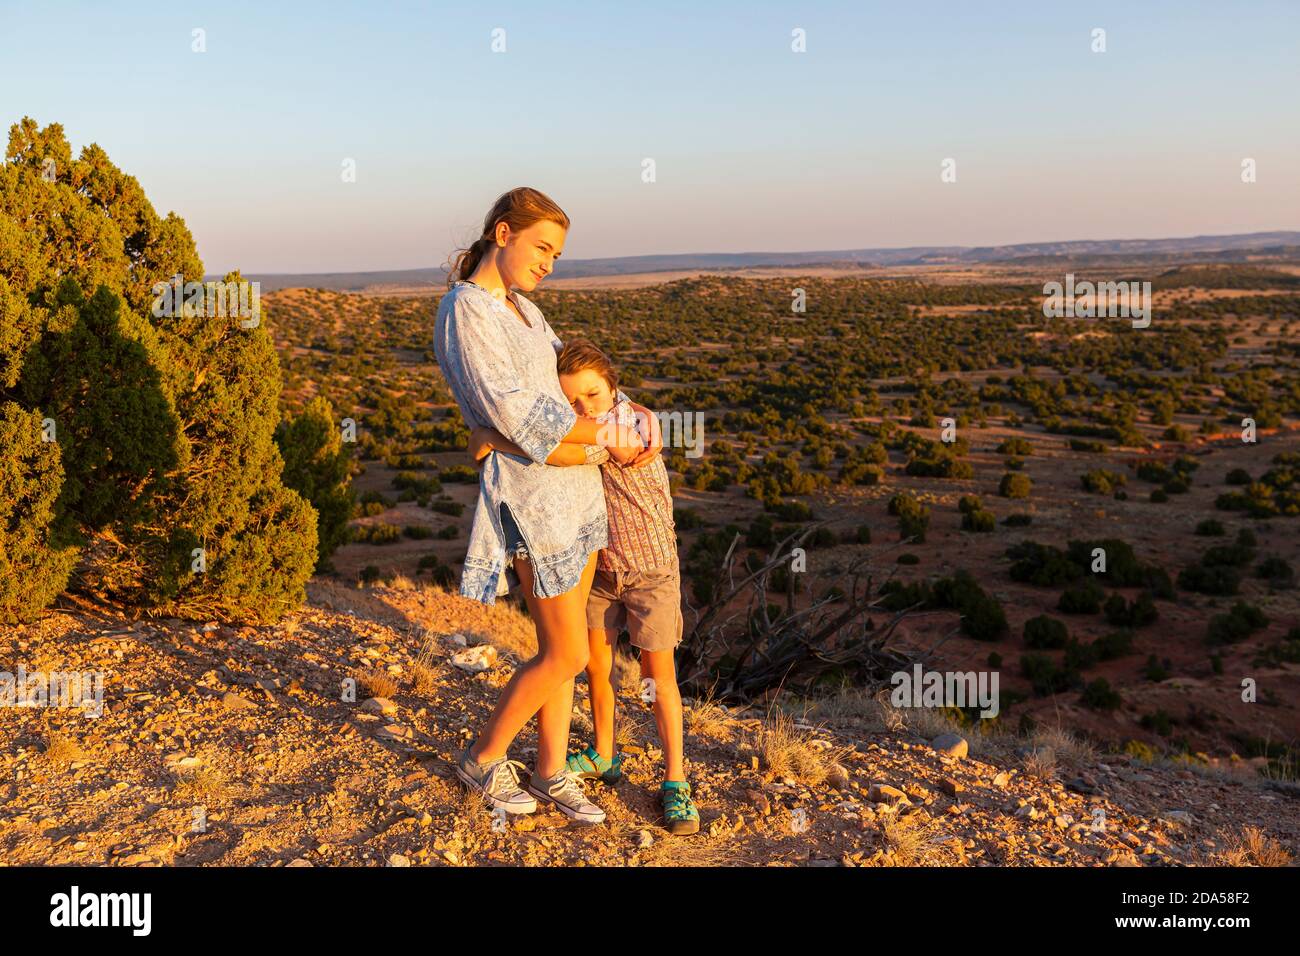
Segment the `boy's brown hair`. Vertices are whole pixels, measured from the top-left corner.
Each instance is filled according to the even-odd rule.
[[[584,338],[572,338],[565,343],[557,359],[557,373],[561,375],[572,374],[590,368],[603,376],[612,391],[617,391],[617,376],[611,361],[608,356],[589,340]]]

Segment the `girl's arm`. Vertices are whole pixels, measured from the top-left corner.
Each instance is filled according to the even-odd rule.
[[[489,453],[494,450],[522,457],[527,457],[523,450],[493,428],[479,427],[472,430],[469,442],[469,452],[479,466]],[[565,466],[602,463],[610,458],[607,450],[597,445],[581,445],[569,442],[561,442],[547,458],[546,465]]]

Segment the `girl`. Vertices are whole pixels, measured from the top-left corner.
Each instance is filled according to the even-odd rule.
[[[571,444],[593,459],[604,454],[636,467],[653,460],[662,447],[657,433],[647,428],[648,447],[635,427],[605,427],[578,417],[559,388],[555,352],[562,345],[538,308],[513,289],[531,291],[550,273],[563,248],[570,219],[553,201],[537,190],[521,186],[500,196],[485,218],[481,237],[457,257],[437,313],[434,337],[436,359],[468,426],[491,426],[518,445],[524,455],[492,454],[484,463],[459,593],[490,605],[517,579],[537,630],[538,654],[518,669],[501,694],[493,714],[458,759],[456,775],[494,807],[513,814],[534,812],[538,796],[579,822],[600,823],[606,814],[587,799],[577,776],[565,768],[575,676],[585,668],[588,657],[585,609],[599,549],[607,543],[607,521],[600,473],[596,465],[561,468],[545,464],[557,448]],[[506,758],[509,745],[534,713],[538,718],[538,758],[526,791],[520,788],[522,765]],[[654,421],[646,409],[643,424]]]

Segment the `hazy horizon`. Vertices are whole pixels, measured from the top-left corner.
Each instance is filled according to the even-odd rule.
[[[1300,221],[1300,129],[1287,121],[1299,70],[1300,7],[1266,0],[1226,10],[1209,3],[1092,4],[1046,9],[1018,1],[989,12],[946,1],[909,9],[841,3],[657,4],[653,11],[572,3],[538,11],[513,2],[482,10],[426,3],[292,5],[266,10],[243,0],[218,8],[178,9],[149,0],[124,7],[4,3],[0,56],[0,102],[6,127],[24,116],[62,124],[75,150],[97,141],[123,170],[137,177],[160,212],[174,211],[188,223],[209,273],[330,273],[436,268],[477,233],[489,204],[505,188],[530,184],[550,194],[572,218],[563,261],[661,255],[958,246],[1219,235],[1286,230]],[[956,159],[957,182],[941,182],[941,163]],[[1241,162],[1255,160],[1258,180],[1242,183]],[[806,30],[807,52],[791,52],[795,28]],[[505,28],[506,53],[491,52],[495,28]],[[656,163],[656,182],[641,182],[645,158]],[[1105,29],[1106,52],[1093,52],[1095,28]],[[343,162],[355,160],[356,182],[343,182]]]

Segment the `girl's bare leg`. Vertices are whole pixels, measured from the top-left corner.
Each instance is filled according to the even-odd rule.
[[[614,752],[614,724],[616,693],[613,683],[614,640],[618,637],[614,632],[604,629],[589,629],[589,659],[586,670],[595,736],[595,749],[605,760],[612,760]]]
[[[554,598],[539,598],[535,595],[531,561],[516,558],[515,565],[524,598],[537,629],[538,655],[519,667],[499,697],[497,705],[471,749],[470,757],[480,764],[504,757],[510,744],[535,713],[539,719],[538,774],[552,776],[564,763],[572,708],[573,678],[587,666],[588,650],[585,609],[596,565],[596,553],[591,554],[577,586]]]

